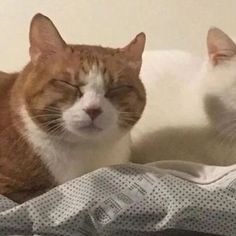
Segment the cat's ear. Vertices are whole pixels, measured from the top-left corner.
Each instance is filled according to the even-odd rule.
[[[208,31],[207,42],[208,50],[208,54],[211,61],[214,65],[216,65],[226,60],[228,60],[234,56],[236,55],[236,45],[231,38],[224,33],[224,32],[217,28],[213,27]]]
[[[140,70],[142,62],[142,56],[144,49],[145,45],[146,37],[144,33],[139,33],[128,45],[123,48],[120,49],[120,50],[127,58],[130,66],[131,66],[135,69]]]
[[[30,37],[30,54],[32,62],[36,62],[41,56],[43,56],[47,57],[51,55],[59,52],[63,50],[66,46],[66,44],[62,38],[54,25],[51,20],[47,17],[41,14],[36,14],[31,21],[30,32],[29,39]]]

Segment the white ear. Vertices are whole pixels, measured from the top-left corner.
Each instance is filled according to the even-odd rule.
[[[142,62],[142,56],[144,49],[145,45],[146,37],[144,33],[139,33],[128,45],[123,48],[120,49],[120,51],[124,53],[128,60],[130,65],[139,70],[140,70]]]
[[[208,32],[207,41],[208,51],[209,57],[213,64],[216,65],[222,62],[223,61],[228,60],[232,57],[236,55],[236,45],[233,41],[233,40],[228,37],[224,32],[217,28],[210,28],[210,30]]]
[[[49,18],[41,14],[36,14],[33,18],[31,22],[30,31],[30,51],[31,59],[33,62],[37,61],[40,56],[48,56],[56,53],[63,50],[64,49],[66,45],[56,28],[52,22]]]

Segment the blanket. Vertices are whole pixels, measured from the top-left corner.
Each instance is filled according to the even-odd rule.
[[[20,205],[2,196],[0,198],[0,235],[23,235],[52,236],[56,235],[67,236],[122,236],[185,235],[185,232],[194,231],[187,235],[200,235],[199,232],[206,233],[203,235],[218,235],[235,236],[236,228],[236,165],[226,167],[208,166],[189,162],[173,161],[163,161],[144,165],[129,164],[103,168],[90,173],[61,185],[38,197]]]

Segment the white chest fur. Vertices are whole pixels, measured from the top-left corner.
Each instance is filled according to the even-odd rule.
[[[25,126],[25,134],[29,141],[32,145],[35,151],[40,157],[58,184],[61,184],[67,181],[99,168],[101,167],[123,163],[128,161],[130,154],[130,134],[128,134],[123,137],[115,142],[109,144],[105,143],[86,145],[79,144],[53,140],[46,134],[41,131],[34,123],[30,118],[27,113],[23,108],[22,111],[22,116]]]
[[[95,146],[85,147],[78,145],[59,142],[55,142],[48,140],[40,140],[44,142],[33,141],[33,144],[37,153],[39,154],[42,160],[48,168],[59,184],[63,183],[67,181],[75,178],[98,168],[111,165],[123,163],[128,161],[129,155],[129,137],[127,136],[111,146],[107,146],[105,143],[103,146]]]

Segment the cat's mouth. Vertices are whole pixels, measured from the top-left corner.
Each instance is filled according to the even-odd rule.
[[[88,132],[99,132],[103,130],[102,128],[96,126],[95,124],[91,123],[91,124],[81,127],[80,128],[81,131]]]

